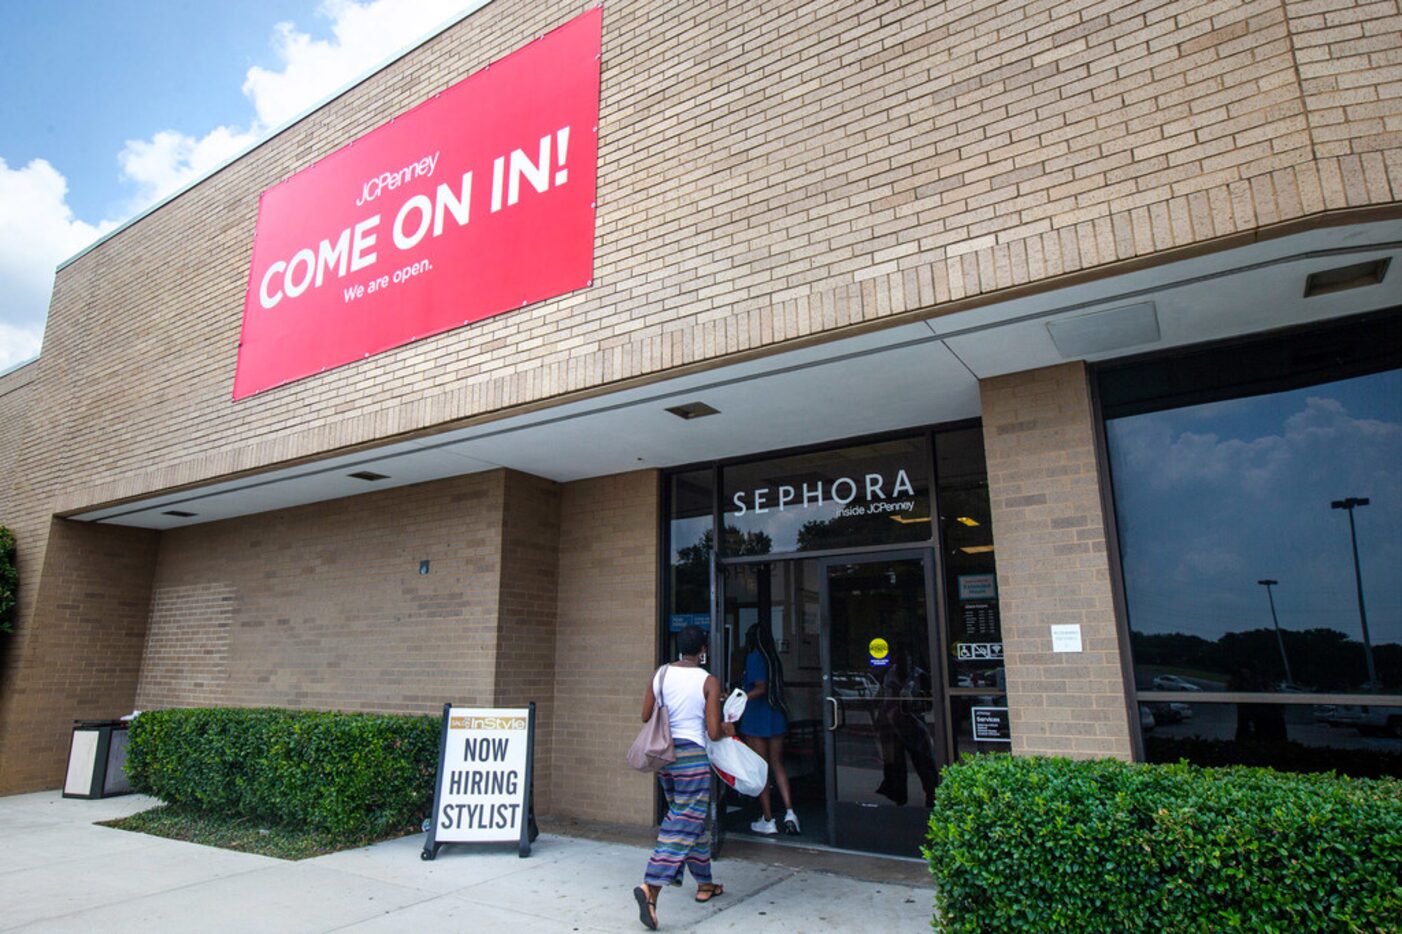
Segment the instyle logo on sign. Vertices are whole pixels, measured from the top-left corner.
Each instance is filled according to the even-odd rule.
[[[592,278],[602,11],[595,8],[487,67],[263,193],[260,201],[233,394],[235,400],[432,335],[586,286]]]

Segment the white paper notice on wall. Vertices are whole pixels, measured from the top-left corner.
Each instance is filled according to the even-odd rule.
[[[1079,653],[1083,651],[1082,644],[1081,626],[1077,624],[1059,624],[1050,626],[1053,652],[1060,653]]]

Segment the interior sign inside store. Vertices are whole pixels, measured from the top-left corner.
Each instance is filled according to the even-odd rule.
[[[444,705],[437,777],[422,859],[433,860],[442,844],[518,842],[520,856],[526,857],[537,834],[532,803],[535,704],[523,709],[473,709]]]
[[[233,393],[234,400],[426,337],[587,286],[592,280],[602,12],[596,7],[460,82],[261,194]]]
[[[972,736],[975,741],[984,742],[1011,742],[1011,737],[1008,707],[971,707]]]

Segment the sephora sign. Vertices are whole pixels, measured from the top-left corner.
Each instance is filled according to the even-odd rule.
[[[595,7],[261,194],[233,393],[235,400],[429,336],[584,287],[592,278],[602,12]]]

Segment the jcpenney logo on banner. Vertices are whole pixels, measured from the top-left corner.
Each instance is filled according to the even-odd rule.
[[[592,275],[601,10],[593,9],[262,194],[233,394],[235,399],[588,285]]]
[[[287,260],[274,260],[264,273],[258,291],[259,304],[267,310],[276,307],[284,298],[295,299],[314,289],[375,265],[380,257],[383,213],[376,213],[323,240],[315,248],[303,247]],[[439,183],[431,195],[424,193],[408,196],[396,209],[388,230],[394,251],[412,251],[428,238],[438,238],[471,221],[473,170],[468,169],[453,184]],[[520,202],[523,183],[539,195],[568,182],[567,155],[571,127],[563,127],[554,133],[556,160],[552,163],[552,134],[540,138],[536,156],[519,149],[492,161],[492,191],[488,211],[493,214]],[[405,168],[382,174],[364,182],[355,203],[357,207],[419,179],[431,179],[441,153],[436,151]],[[343,301],[350,302],[433,270],[428,258],[395,269],[392,274],[348,285],[342,289]]]

